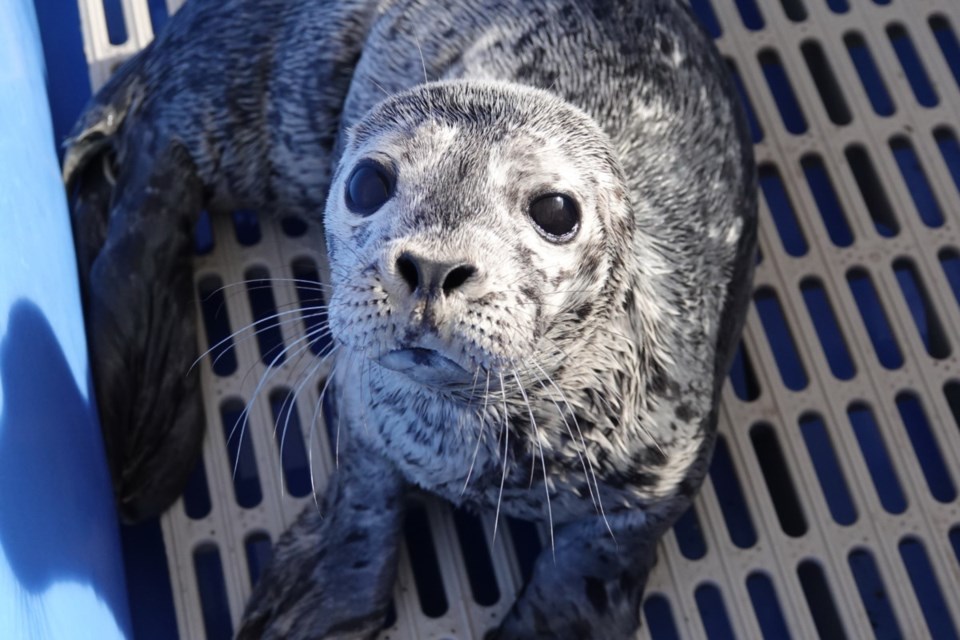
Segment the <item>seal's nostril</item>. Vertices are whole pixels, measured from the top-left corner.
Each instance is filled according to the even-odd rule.
[[[469,265],[460,265],[449,272],[446,276],[443,282],[442,288],[445,295],[458,288],[462,285],[472,276],[477,272],[476,268]]]
[[[419,270],[415,261],[409,254],[403,253],[397,259],[396,264],[397,270],[401,276],[406,282],[410,288],[411,292],[415,292],[419,285]]]

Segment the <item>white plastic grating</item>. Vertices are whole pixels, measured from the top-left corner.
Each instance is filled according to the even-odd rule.
[[[741,356],[724,394],[717,459],[692,512],[664,539],[644,607],[643,638],[958,637],[960,623],[960,364],[960,66],[960,4],[953,0],[692,0],[749,95],[761,178],[761,261]],[[162,520],[180,637],[194,639],[226,636],[240,615],[257,563],[247,560],[284,529],[309,500],[302,456],[287,460],[291,494],[284,494],[270,396],[300,384],[299,372],[318,363],[314,355],[288,359],[255,398],[234,482],[223,424],[230,426],[266,370],[258,340],[248,331],[234,340],[233,356],[202,364],[209,432],[204,457],[209,510],[196,483]],[[450,509],[429,500],[427,512],[439,568],[434,568],[419,510],[412,515],[395,595],[397,621],[382,638],[479,638],[511,604],[522,579],[510,535],[499,535],[490,551],[495,579],[474,579],[485,568],[483,541],[490,542],[490,521],[457,529]],[[218,287],[253,279],[303,277],[304,265],[319,264],[315,231],[263,219],[256,242],[256,218],[246,214],[214,222],[212,251],[196,258],[196,279],[213,325],[200,346],[250,323],[271,304],[256,297],[272,293],[276,309],[292,311],[279,329],[286,344],[304,335],[296,287],[285,281],[227,287],[222,298],[205,296]],[[146,0],[106,0],[123,6],[128,42],[110,46],[102,0],[79,0],[92,83],[100,85],[118,61],[146,44],[152,34]],[[317,426],[309,437],[318,490],[332,465],[324,427]],[[301,426],[310,424],[320,387],[313,380],[300,391],[295,410]]]

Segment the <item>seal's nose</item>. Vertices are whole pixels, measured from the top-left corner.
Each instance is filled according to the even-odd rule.
[[[419,293],[424,296],[447,296],[459,288],[477,273],[476,266],[466,263],[456,263],[433,260],[407,251],[400,254],[396,262],[397,271],[409,287],[411,294]]]

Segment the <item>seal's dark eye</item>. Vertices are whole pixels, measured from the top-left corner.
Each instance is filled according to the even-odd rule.
[[[368,215],[373,213],[377,210],[393,195],[394,177],[391,171],[385,167],[377,163],[369,161],[363,161],[355,167],[347,181],[345,198],[348,208],[353,212],[360,215]]]
[[[580,212],[577,203],[570,197],[560,194],[549,194],[538,197],[531,203],[529,211],[531,217],[539,229],[552,241],[563,241],[572,238],[579,226]]]

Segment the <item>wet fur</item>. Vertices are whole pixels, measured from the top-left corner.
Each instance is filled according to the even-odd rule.
[[[714,442],[720,389],[742,326],[756,245],[756,192],[751,144],[722,60],[680,0],[444,3],[415,0],[370,1],[190,0],[155,43],[131,61],[99,95],[80,122],[64,171],[96,212],[77,222],[80,255],[168,282],[164,253],[153,264],[105,252],[114,237],[132,233],[121,221],[149,217],[124,185],[164,171],[171,162],[203,184],[203,199],[164,209],[170,232],[189,226],[201,205],[217,212],[244,207],[324,218],[332,292],[329,311],[344,424],[341,462],[318,514],[312,505],[276,546],[275,557],[250,599],[240,638],[369,637],[377,631],[392,590],[404,493],[412,483],[460,504],[550,522],[554,547],[539,558],[532,578],[495,634],[498,638],[627,638],[639,626],[639,604],[659,537],[688,506],[703,479]],[[477,383],[459,391],[427,389],[369,359],[404,345],[430,345],[477,370]],[[394,265],[400,250],[473,264],[478,272],[451,296],[422,300],[406,295]],[[380,212],[360,219],[343,206],[344,182],[356,161],[376,153],[398,166],[398,193]],[[539,236],[524,211],[533,193],[544,188],[576,193],[583,211],[582,228],[571,242],[557,246]],[[117,402],[103,382],[138,367],[94,347],[100,404]],[[175,431],[148,416],[115,427],[188,440],[200,425],[181,418]],[[167,348],[192,356],[196,328],[179,323]],[[108,312],[119,319],[152,312],[122,295]],[[104,161],[120,175],[115,187],[92,169]],[[169,153],[182,146],[189,159]]]

